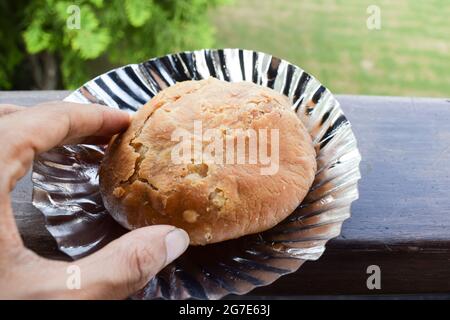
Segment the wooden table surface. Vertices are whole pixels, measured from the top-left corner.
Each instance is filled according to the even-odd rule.
[[[342,234],[328,243],[326,251],[320,260],[306,263],[296,273],[282,277],[272,285],[254,290],[246,297],[300,297],[313,295],[328,296],[342,295],[403,294],[432,294],[439,297],[450,297],[450,260],[450,99],[337,95],[346,115],[352,124],[362,156],[361,170],[362,178],[359,185],[360,197],[352,206],[352,217],[344,223]],[[29,173],[16,187],[12,195],[14,210],[19,228],[27,246],[44,256],[55,258],[66,258],[57,249],[54,241],[43,226],[43,217],[31,204],[31,183]],[[0,92],[0,103],[10,103],[28,106],[44,101],[61,99],[68,94],[64,91]],[[381,271],[381,290],[368,290],[366,283],[368,276],[367,267],[371,265],[378,265]]]

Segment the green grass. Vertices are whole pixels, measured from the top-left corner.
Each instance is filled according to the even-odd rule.
[[[310,0],[234,0],[234,3],[219,8],[210,13],[211,20],[216,26],[217,47],[239,47],[267,52],[298,65],[316,77],[334,93],[419,96],[450,97],[450,0]],[[381,8],[381,30],[367,30],[366,21],[369,15],[366,11],[367,7],[373,4]]]

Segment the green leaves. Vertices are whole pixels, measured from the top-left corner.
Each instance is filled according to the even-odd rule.
[[[27,50],[29,53],[34,54],[38,53],[46,49],[50,46],[51,37],[50,33],[46,32],[42,29],[42,25],[38,22],[34,22],[27,28],[23,35]]]
[[[90,0],[90,2],[96,6],[98,8],[104,7],[103,6],[103,0]]]
[[[135,27],[141,27],[151,18],[154,5],[152,0],[125,0],[125,8],[128,19],[131,25]]]
[[[105,52],[110,43],[111,39],[110,33],[108,29],[99,26],[99,22],[93,10],[88,6],[84,6],[80,8],[81,18],[81,22],[80,29],[74,29],[72,30],[65,28],[67,36],[72,40],[70,42],[72,49],[79,51],[81,58],[86,59],[93,59],[99,57],[104,52]]]
[[[16,87],[12,83],[14,75],[20,69],[29,70],[27,55],[50,52],[59,63],[59,73],[62,77],[62,83],[65,88],[75,88],[91,78],[116,66],[143,61],[152,57],[176,51],[196,49],[213,45],[213,33],[207,17],[208,8],[223,0],[55,0],[16,0],[9,2],[0,2],[0,12],[5,13],[0,21],[0,65],[6,66],[0,70],[0,88]],[[28,77],[31,83],[34,78]],[[73,20],[81,22],[73,24]],[[75,19],[74,15],[80,13]]]
[[[102,29],[93,30],[83,29],[77,30],[76,36],[72,39],[71,44],[72,48],[79,51],[81,58],[86,59],[93,59],[99,57],[107,48],[110,42],[111,38],[109,33],[107,29],[102,28]]]
[[[22,60],[26,54],[23,49],[23,39],[21,35],[22,30],[20,24],[23,19],[25,3],[24,0],[18,0],[14,1],[0,1],[0,11],[2,14],[2,19],[0,19],[0,89],[11,89],[14,84],[13,82],[18,69],[20,69]]]

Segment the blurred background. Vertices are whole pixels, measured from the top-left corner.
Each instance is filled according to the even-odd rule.
[[[316,77],[334,93],[442,97],[450,97],[450,0],[233,0],[81,0],[77,1],[51,0],[0,0],[0,90],[74,89],[95,76],[115,67],[178,51],[205,48],[237,47],[267,52],[298,65]]]

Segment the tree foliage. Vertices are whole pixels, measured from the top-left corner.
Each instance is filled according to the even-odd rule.
[[[213,45],[213,29],[208,20],[207,15],[209,7],[217,5],[226,0],[47,0],[36,0],[30,1],[17,0],[0,2],[0,10],[4,13],[0,23],[0,88],[7,89],[12,87],[17,80],[16,72],[28,72],[32,75],[34,87],[49,88],[48,81],[54,74],[58,79],[58,87],[75,88],[93,76],[91,71],[101,65],[112,66],[143,61],[148,58],[172,52],[209,47]],[[80,28],[69,27],[68,19],[74,19],[73,5],[80,13]],[[57,70],[52,72],[51,65],[57,65]]]

